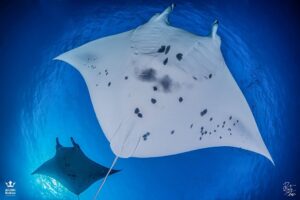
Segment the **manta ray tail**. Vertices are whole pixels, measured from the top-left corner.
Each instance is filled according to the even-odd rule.
[[[96,200],[105,183],[107,178],[111,172],[118,159],[118,156],[116,156],[110,168],[102,182],[99,188],[94,197],[94,200]]]

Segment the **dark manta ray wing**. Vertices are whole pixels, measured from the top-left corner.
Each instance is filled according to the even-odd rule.
[[[104,177],[108,171],[108,168],[98,164],[86,157],[79,147],[78,145],[74,147],[61,147],[57,149],[56,154],[53,158],[47,161],[32,173],[35,174],[39,174],[48,176],[53,178],[57,180],[69,190],[74,193],[78,195],[88,188],[92,184],[96,181]],[[112,170],[111,174],[116,173],[118,170]]]

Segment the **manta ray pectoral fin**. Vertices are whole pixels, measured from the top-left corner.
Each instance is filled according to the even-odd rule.
[[[40,166],[31,173],[31,175],[38,174],[43,174],[47,169],[47,165],[48,165],[46,161],[45,163]]]
[[[211,36],[214,40],[216,37],[219,23],[218,20],[215,20],[212,25],[211,32]]]
[[[173,10],[175,6],[174,2],[173,4],[172,4],[168,7],[160,14],[155,15],[149,20],[152,21],[162,21],[166,23],[168,23],[168,16]]]
[[[118,170],[112,169],[110,173],[111,176],[112,174],[120,172],[122,170]]]
[[[33,175],[37,173],[37,169],[30,174]]]

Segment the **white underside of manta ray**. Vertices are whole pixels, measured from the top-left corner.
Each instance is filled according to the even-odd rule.
[[[213,23],[211,35],[204,37],[193,34],[181,29],[170,26],[167,19],[174,6],[170,6],[162,13],[154,16],[145,24],[129,31],[95,40],[65,53],[55,58],[67,62],[78,70],[83,77],[87,85],[96,116],[108,140],[115,155],[123,158],[134,157],[145,158],[171,155],[203,148],[227,146],[240,148],[261,154],[274,163],[263,141],[251,111],[247,102],[225,63],[220,49],[221,41],[217,34],[218,22]]]

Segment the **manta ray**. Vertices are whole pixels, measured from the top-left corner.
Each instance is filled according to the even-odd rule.
[[[70,191],[77,195],[79,195],[85,190],[92,184],[96,181],[104,177],[108,173],[109,169],[89,159],[82,151],[79,145],[75,141],[71,136],[71,141],[74,147],[63,147],[59,142],[58,138],[56,138],[56,153],[54,157],[44,163],[31,174],[39,174],[48,176],[53,178],[60,182],[63,185]],[[110,170],[109,174],[113,174],[119,171],[117,170]]]
[[[146,23],[132,30],[95,40],[57,56],[54,60],[61,60],[73,66],[82,76],[86,83],[97,118],[113,152],[117,156],[112,165],[114,165],[118,157],[123,158],[135,157],[140,158],[167,156],[204,148],[225,146],[239,148],[260,154],[268,159],[274,164],[273,160],[261,136],[253,115],[244,96],[225,63],[220,49],[221,39],[217,32],[219,24],[217,20],[212,25],[210,34],[206,36],[200,36],[170,25],[168,17],[175,6],[173,4],[161,13],[155,15]]]

